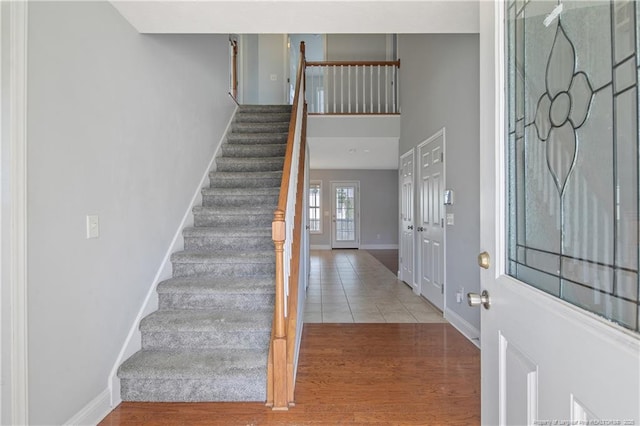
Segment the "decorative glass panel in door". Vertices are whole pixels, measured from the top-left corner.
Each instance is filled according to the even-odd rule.
[[[508,274],[570,303],[607,318],[631,330],[639,331],[638,228],[638,87],[639,5],[634,1],[510,1],[506,3],[507,31],[507,55],[508,227]]]

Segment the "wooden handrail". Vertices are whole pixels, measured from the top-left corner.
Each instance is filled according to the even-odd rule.
[[[395,66],[400,69],[400,61],[399,59],[395,61],[310,61],[306,62],[306,67],[317,66]]]
[[[306,129],[306,106],[304,94],[305,47],[303,41],[300,46],[300,61],[297,74],[295,95],[293,104],[279,196],[272,224],[272,237],[275,249],[275,300],[273,324],[268,359],[267,376],[267,404],[274,410],[287,410],[293,403],[293,393],[294,361],[297,319],[297,294],[300,248],[300,230],[302,213],[298,206],[302,204],[301,198],[295,205],[295,212],[287,212],[288,205],[298,198],[298,191],[305,189],[299,185],[304,181],[304,175],[300,180],[301,167],[304,174],[304,162],[305,149],[302,144],[303,133]],[[289,276],[285,277],[286,271],[285,244],[288,233],[291,240],[291,257],[289,267]],[[292,172],[296,173],[293,179],[298,179],[294,194],[289,194]],[[291,296],[295,295],[296,301],[289,300],[288,307],[285,301],[287,289]],[[288,225],[286,219],[292,213],[299,213]],[[297,169],[293,170],[294,155],[298,150]],[[298,115],[302,106],[302,123],[298,123]],[[300,148],[297,144],[296,130],[298,130]],[[293,228],[298,221],[298,233]],[[289,283],[289,287],[285,288],[286,279]]]

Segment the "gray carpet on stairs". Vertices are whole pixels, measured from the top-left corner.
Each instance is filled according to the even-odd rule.
[[[203,204],[194,209],[194,227],[183,229],[185,250],[172,255],[173,278],[158,284],[159,309],[141,320],[142,348],[120,366],[118,373],[121,383],[121,396],[124,401],[194,402],[201,401],[266,401],[266,370],[274,300],[274,252],[271,237],[271,222],[276,205],[282,173],[291,107],[283,105],[273,106],[245,105],[239,107],[226,140],[216,161],[216,171],[210,173],[210,186],[202,190]]]

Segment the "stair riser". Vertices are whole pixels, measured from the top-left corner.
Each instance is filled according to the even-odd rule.
[[[286,148],[286,144],[273,145],[269,144],[245,145],[239,145],[241,144],[233,145],[226,144],[222,146],[222,155],[226,157],[276,157],[285,155]]]
[[[275,272],[275,266],[271,263],[179,263],[173,262],[173,277],[201,276],[210,275],[227,276],[231,277],[236,276],[272,276]]]
[[[262,206],[271,206],[275,209],[278,203],[278,195],[203,195],[203,206],[214,206],[237,207],[241,207],[245,206],[248,208]]]
[[[242,172],[279,171],[283,170],[284,160],[276,160],[248,162],[234,161],[232,159],[221,157],[216,160],[217,164],[217,170],[225,172]]]
[[[227,332],[215,331],[165,332],[154,331],[154,332],[142,331],[142,345],[143,349],[179,349],[183,348],[204,349],[230,348],[237,349],[260,349],[268,347],[271,331],[271,329],[250,332],[244,331],[231,331]]]
[[[272,311],[275,298],[275,294],[208,294],[185,293],[165,293],[159,295],[159,309],[214,309],[244,311]]]
[[[184,237],[185,249],[190,250],[206,249],[215,250],[270,250],[274,248],[273,242],[271,237],[222,237],[213,235],[215,236]]]
[[[263,403],[266,399],[266,369],[262,371],[234,379],[224,378],[220,379],[214,378],[205,380],[191,379],[181,379],[177,380],[167,379],[121,379],[121,396],[124,401],[153,402],[195,402],[218,401],[255,401]],[[149,389],[155,389],[152,394]]]
[[[247,227],[248,226],[258,227],[271,226],[273,219],[273,214],[251,214],[248,212],[247,214],[239,215],[207,214],[194,214],[194,223],[196,227],[203,226],[226,226],[230,227],[243,226]]]
[[[284,122],[288,123],[291,118],[291,113],[284,112],[270,113],[265,113],[239,112],[235,118],[235,122],[252,123],[280,122]]]
[[[210,179],[210,187],[213,188],[275,188],[280,187],[281,181],[281,177],[265,178],[246,178],[239,176],[236,178],[223,178],[225,179],[216,178],[214,174]]]
[[[232,133],[281,133],[288,132],[289,124],[288,122],[278,123],[236,123],[238,122],[232,124],[231,129]]]

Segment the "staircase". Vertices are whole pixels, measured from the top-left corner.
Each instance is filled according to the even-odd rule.
[[[275,260],[273,243],[271,239],[271,224],[279,193],[291,110],[290,106],[247,106],[239,107],[221,154],[216,160],[218,170],[210,173],[210,187],[202,189],[202,206],[194,208],[194,227],[183,230],[185,250],[172,255],[173,277],[158,285],[159,309],[141,320],[142,348],[119,367],[118,376],[121,380],[121,396],[124,401],[194,402],[199,401],[265,401],[268,351],[273,316]]]

